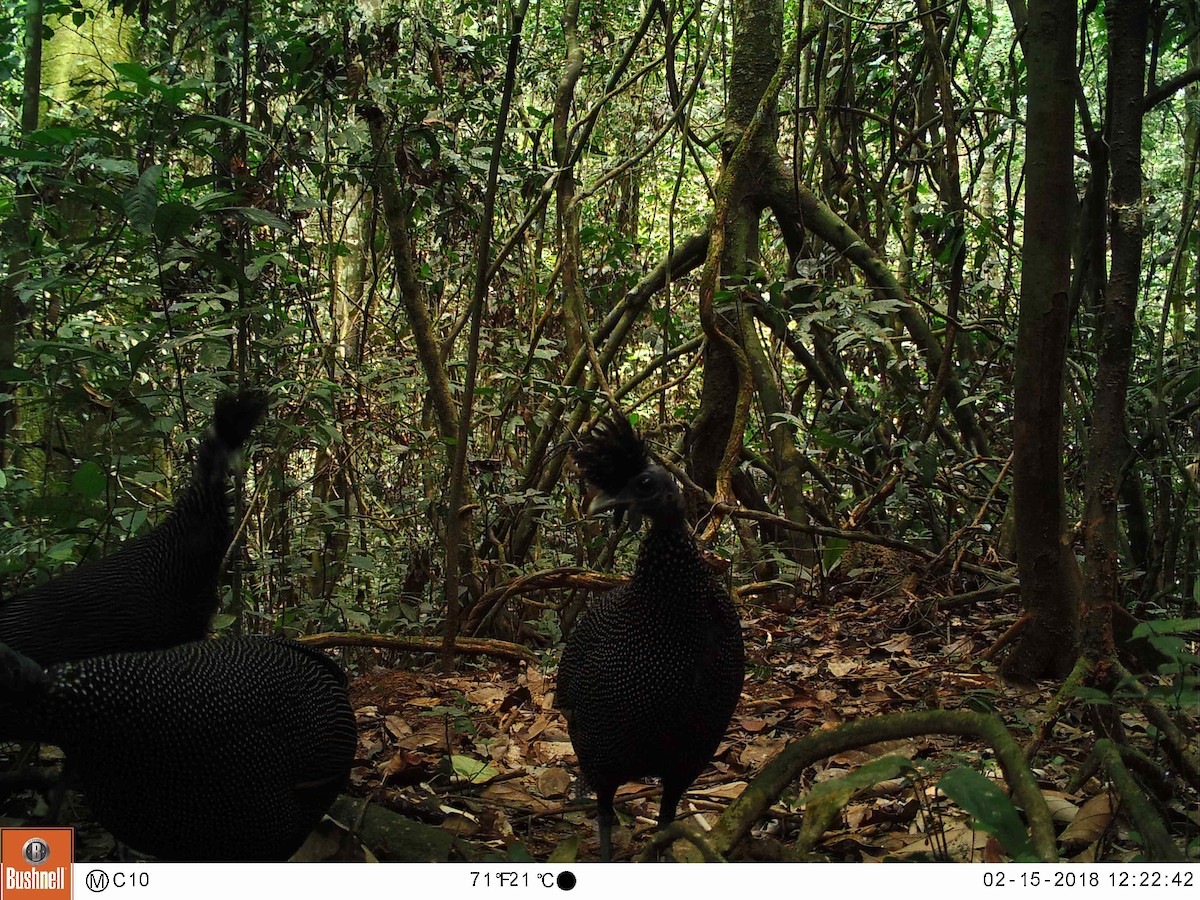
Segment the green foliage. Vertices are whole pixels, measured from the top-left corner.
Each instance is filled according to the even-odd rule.
[[[979,828],[995,836],[1015,862],[1036,862],[1038,857],[1034,850],[1029,836],[1018,812],[1010,799],[996,784],[975,770],[961,765],[944,776],[938,781],[938,788],[948,797],[973,816]]]
[[[390,226],[375,190],[378,168],[367,116],[382,116],[417,282],[457,400],[486,174],[508,45],[508,8],[478,3],[365,5],[303,0],[236,7],[149,3],[85,9],[79,2],[49,2],[43,39],[70,48],[75,30],[119,24],[137,43],[71,62],[45,88],[38,130],[21,135],[16,115],[0,123],[0,216],[7,225],[0,260],[22,303],[12,370],[3,374],[20,414],[0,477],[0,558],[11,583],[23,583],[143,531],[169,507],[212,398],[240,380],[265,384],[277,401],[275,418],[248,466],[246,488],[259,496],[248,524],[243,595],[229,597],[221,627],[435,630],[440,624],[448,443],[430,412],[428,379],[401,296]],[[957,532],[970,557],[990,555],[1009,492],[997,479],[1009,448],[1016,295],[1021,234],[1024,64],[1006,11],[967,3],[947,48],[960,113],[963,214],[949,206],[924,87],[931,82],[924,33],[907,9],[885,3],[880,24],[848,16],[805,51],[804,80],[780,100],[780,151],[800,188],[827,203],[912,294],[915,312],[941,337],[948,325],[951,262],[966,249],[953,367],[995,458],[969,454],[947,404],[928,410],[934,378],[895,301],[803,221],[786,237],[764,216],[752,274],[729,279],[717,293],[721,313],[756,329],[784,408],[753,413],[744,438],[763,497],[774,510],[836,524],[896,475],[898,483],[870,512],[869,527],[936,548]],[[583,63],[566,118],[580,224],[577,247],[568,247],[556,205],[555,110],[565,55],[561,4],[532,4],[518,60],[517,90],[501,153],[493,253],[512,240],[487,293],[470,475],[478,569],[469,600],[534,567],[622,565],[630,547],[574,519],[571,478],[558,475],[576,426],[605,396],[590,364],[576,382],[567,377],[578,351],[563,313],[564,264],[576,252],[587,338],[605,359],[604,378],[671,460],[704,406],[695,272],[679,277],[624,322],[617,320],[645,275],[709,223],[733,75],[724,30],[707,56],[712,10],[664,8],[612,83],[643,9],[617,3],[588,7],[579,28]],[[1182,240],[1185,102],[1182,96],[1148,113],[1146,299],[1129,399],[1134,478],[1178,551],[1176,569],[1139,581],[1147,561],[1125,557],[1131,588],[1161,616],[1193,615],[1200,582],[1188,548],[1198,512],[1184,480],[1200,374],[1187,289],[1164,318],[1160,305],[1196,258],[1196,230]],[[1098,312],[1081,300],[1066,391],[1068,498],[1080,497]],[[0,11],[0,93],[18,111],[26,26],[17,7]],[[488,625],[552,645],[560,637],[556,613],[510,603]],[[780,483],[796,466],[777,457],[783,434],[803,459],[797,509],[782,509]],[[799,580],[813,577],[785,545],[761,552]],[[1183,71],[1184,53],[1161,52],[1160,79]],[[1181,668],[1166,674],[1181,703],[1195,688]],[[1103,96],[1103,71],[1083,72],[1085,99]],[[1165,11],[1164,34],[1182,40],[1180,10]],[[846,549],[836,540],[820,548],[829,571]],[[1186,666],[1175,635],[1157,635],[1165,652]],[[1106,44],[1099,15],[1085,23],[1099,53]],[[741,553],[729,528],[718,550]]]
[[[1157,669],[1163,680],[1146,688],[1147,695],[1182,713],[1189,710],[1195,710],[1200,703],[1200,658],[1193,651],[1195,636],[1200,629],[1200,618],[1155,620],[1144,622],[1135,627],[1132,636],[1134,640],[1145,639],[1165,661]]]

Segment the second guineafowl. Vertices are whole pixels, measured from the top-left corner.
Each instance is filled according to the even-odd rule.
[[[736,707],[744,678],[744,655],[739,617],[731,597],[700,555],[685,519],[683,498],[672,476],[650,460],[645,445],[624,417],[600,422],[583,437],[573,457],[588,482],[599,491],[588,512],[614,508],[636,528],[643,517],[651,520],[630,582],[606,594],[584,613],[571,632],[558,671],[556,704],[562,709],[583,774],[597,796],[601,859],[611,860],[611,832],[614,819],[613,799],[620,784],[643,777],[660,776],[663,790],[659,826],[672,822],[684,791],[711,761]]]
[[[226,482],[228,466],[268,407],[265,393],[251,389],[219,398],[215,403],[213,419],[198,448],[193,474],[166,520],[144,536],[127,542],[109,556],[91,561],[30,590],[0,600],[0,642],[43,665],[115,652],[165,648],[204,637],[218,605],[222,560],[232,538]]]
[[[322,652],[283,638],[240,637],[201,641],[166,650],[103,656],[44,668],[0,643],[0,739],[31,739],[55,744],[65,751],[67,781],[82,791],[97,821],[131,848],[169,861],[285,860],[296,851],[345,785],[357,746],[354,716],[342,670]]]

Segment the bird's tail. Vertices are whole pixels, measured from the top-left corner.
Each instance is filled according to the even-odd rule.
[[[222,484],[232,458],[236,455],[255,427],[261,420],[268,406],[268,398],[265,392],[255,389],[250,389],[220,397],[215,403],[213,419],[202,440],[197,456],[195,475],[197,482],[207,485]]]

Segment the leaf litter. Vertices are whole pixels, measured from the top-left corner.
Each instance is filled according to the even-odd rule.
[[[1018,597],[1011,595],[942,613],[913,592],[950,594],[962,588],[952,584],[922,585],[883,566],[827,583],[821,593],[774,604],[741,603],[748,666],[742,699],[712,763],[685,796],[680,815],[694,814],[710,824],[790,741],[850,720],[921,709],[969,709],[998,713],[1023,743],[1057,687],[1009,686],[982,656],[1018,615]],[[555,656],[539,667],[510,663],[479,664],[449,676],[419,669],[372,667],[369,654],[352,686],[362,741],[351,792],[408,814],[415,809],[436,809],[438,816],[477,823],[470,836],[506,854],[517,844],[534,859],[596,859],[594,802],[582,787],[565,723],[553,706]],[[838,861],[929,859],[992,861],[1007,859],[999,844],[935,789],[939,776],[965,762],[1004,786],[988,748],[952,736],[930,735],[839,754],[812,767],[778,801],[742,853],[745,858],[779,858],[772,845],[789,846],[800,830],[805,795],[815,786],[891,755],[912,761],[920,775],[897,777],[851,792],[813,848],[811,858]],[[1055,728],[1033,764],[1056,821],[1066,828],[1060,849],[1110,860],[1129,859],[1138,848],[1118,829],[1107,786],[1093,777],[1078,793],[1066,792],[1066,784],[1091,750],[1092,731],[1080,725],[1075,707]],[[635,853],[655,827],[659,791],[656,785],[628,784],[617,795],[619,825],[614,838],[617,857]]]

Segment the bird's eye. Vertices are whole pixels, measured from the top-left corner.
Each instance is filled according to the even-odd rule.
[[[639,494],[645,495],[653,492],[655,485],[655,481],[651,474],[647,473],[638,477],[635,483],[635,487]]]

